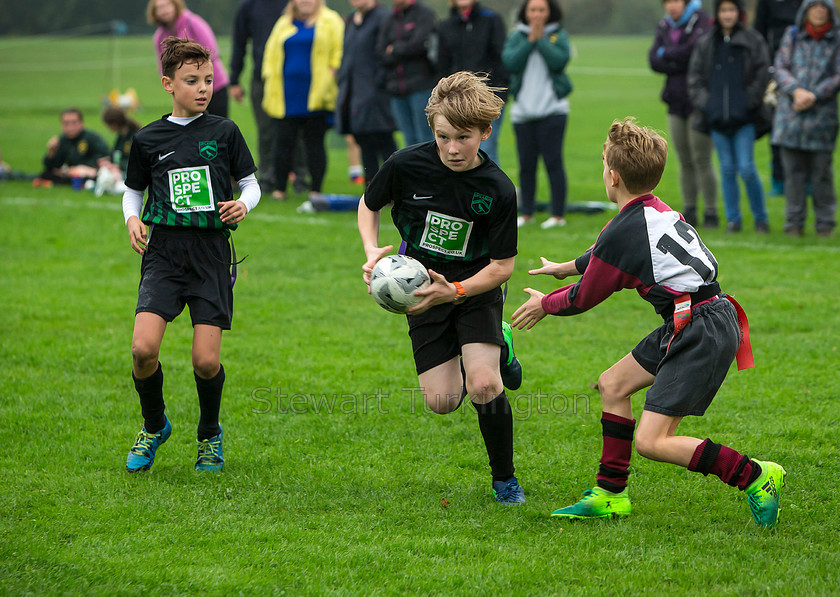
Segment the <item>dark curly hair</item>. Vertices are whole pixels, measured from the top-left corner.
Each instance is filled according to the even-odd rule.
[[[549,8],[549,14],[548,23],[560,23],[563,19],[563,12],[558,0],[546,0]],[[521,6],[517,17],[519,22],[527,25],[526,12],[527,6],[530,0],[525,0]]]

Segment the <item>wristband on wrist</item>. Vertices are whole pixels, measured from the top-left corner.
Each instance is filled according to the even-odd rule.
[[[456,295],[452,302],[454,304],[458,304],[463,302],[467,297],[466,292],[464,288],[460,282],[453,282],[453,284],[456,289]]]

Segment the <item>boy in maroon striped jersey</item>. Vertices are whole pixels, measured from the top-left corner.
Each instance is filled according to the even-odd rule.
[[[558,264],[541,257],[543,266],[528,273],[552,275],[558,279],[581,274],[580,281],[545,295],[528,287],[525,291],[532,296],[513,313],[513,327],[529,330],[547,314],[574,315],[590,309],[620,289],[633,288],[662,316],[665,322],[641,341],[633,350],[599,377],[598,384],[602,399],[603,446],[596,486],[574,505],[554,511],[551,516],[570,518],[597,518],[630,515],[631,507],[627,482],[633,440],[640,455],[653,460],[672,463],[706,475],[713,473],[725,482],[746,492],[754,519],[761,527],[773,528],[779,519],[779,493],[784,484],[785,470],[776,463],[755,461],[728,447],[705,440],[675,434],[684,415],[703,416],[737,355],[739,368],[752,366],[746,317],[733,299],[724,294],[716,280],[718,264],[693,227],[652,193],[661,178],[667,156],[667,142],[655,132],[639,126],[630,118],[612,124],[603,152],[603,178],[608,198],[619,206],[619,214],[605,226],[594,245],[581,258]],[[638,427],[632,413],[631,395],[649,387]]]

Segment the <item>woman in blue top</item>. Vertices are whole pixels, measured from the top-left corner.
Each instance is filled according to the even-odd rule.
[[[510,92],[515,101],[511,111],[520,164],[520,215],[516,223],[520,226],[533,220],[536,186],[536,172],[538,157],[543,157],[551,188],[551,217],[541,224],[542,229],[565,225],[565,210],[567,182],[563,160],[563,141],[569,110],[568,95],[573,88],[565,70],[570,57],[570,47],[567,34],[561,25],[562,11],[556,0],[525,0],[520,8],[517,27],[507,38],[502,55],[504,64],[510,72]]]
[[[324,6],[323,0],[292,0],[274,27],[266,45],[262,68],[263,79],[265,83],[263,107],[267,114],[276,120],[275,167],[277,190],[272,194],[275,199],[285,199],[288,176],[292,169],[294,150],[299,133],[303,135],[307,163],[312,179],[311,194],[319,194],[326,171],[326,153],[324,138],[334,111],[338,92],[335,74],[341,62],[343,47],[344,21],[336,12]]]

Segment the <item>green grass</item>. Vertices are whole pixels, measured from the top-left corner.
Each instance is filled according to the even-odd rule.
[[[514,334],[526,375],[523,387],[514,393],[516,468],[530,501],[520,508],[498,508],[491,500],[486,458],[471,406],[444,418],[426,412],[411,390],[417,384],[403,318],[385,313],[365,294],[354,214],[297,215],[294,202],[264,201],[236,232],[237,252],[248,257],[239,270],[234,327],[222,344],[228,378],[221,416],[226,438],[226,471],[218,476],[194,474],[196,402],[190,362],[191,329],[186,314],[168,328],[162,351],[168,412],[175,429],[150,474],[130,476],[123,471],[126,453],[142,421],[130,376],[130,343],[140,259],[129,248],[118,199],[64,189],[39,190],[19,182],[0,184],[0,277],[2,290],[0,368],[0,594],[249,594],[547,594],[812,595],[838,592],[837,431],[840,420],[837,340],[840,245],[836,239],[790,239],[781,234],[783,199],[768,197],[772,235],[702,233],[719,262],[722,287],[737,297],[750,317],[756,369],[731,373],[705,418],[686,418],[680,432],[731,445],[755,458],[779,460],[789,472],[781,525],[769,533],[754,526],[744,496],[716,480],[635,457],[630,481],[635,513],[626,520],[571,524],[548,518],[553,509],[570,504],[593,483],[600,449],[600,401],[591,384],[658,322],[649,306],[628,291],[580,317],[546,320],[531,332]],[[167,97],[158,88],[149,39],[121,39],[119,53],[131,65],[114,74],[107,65],[115,47],[107,40],[0,40],[0,144],[6,160],[20,170],[37,171],[45,140],[58,130],[57,111],[75,103],[86,110],[90,127],[105,133],[97,118],[99,98],[116,78],[137,88],[144,106],[139,118],[146,122],[167,111]],[[645,72],[646,38],[579,38],[572,74],[575,84],[566,150],[571,201],[602,199],[600,150],[612,119],[634,113],[643,123],[665,129],[665,108],[657,99],[662,80]],[[553,281],[526,275],[541,255],[564,260],[585,251],[610,216],[571,215],[564,230],[524,229],[506,313],[513,313],[525,285],[549,291]],[[334,140],[327,189],[349,193],[344,152]],[[667,202],[680,207],[674,158],[658,191]],[[511,126],[504,125],[501,160],[516,178]],[[257,145],[247,104],[232,110],[252,148]],[[766,143],[756,146],[766,183]],[[397,240],[386,224],[383,241]],[[633,398],[637,417],[644,399]]]

